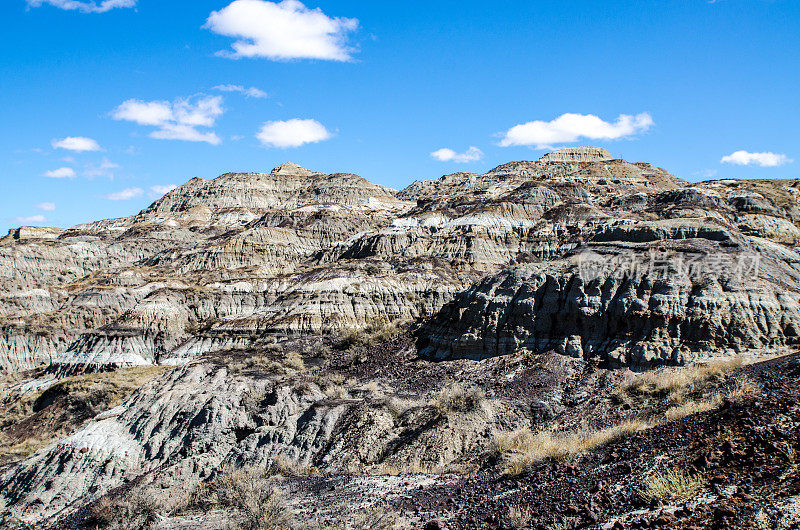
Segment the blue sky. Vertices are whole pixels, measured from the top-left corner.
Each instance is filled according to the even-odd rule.
[[[538,158],[553,146],[598,145],[627,160],[652,162],[688,180],[730,177],[798,177],[800,102],[800,2],[792,0],[536,1],[408,1],[404,2],[215,0],[4,0],[0,5],[0,104],[3,110],[0,132],[0,231],[23,224],[61,226],[136,213],[166,189],[195,177],[212,178],[229,171],[266,171],[287,160],[324,172],[347,171],[395,188],[456,171],[483,172],[506,161]]]

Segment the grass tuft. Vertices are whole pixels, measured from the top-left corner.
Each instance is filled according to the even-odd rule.
[[[443,388],[442,388],[432,402],[433,406],[443,415],[447,415],[455,413],[460,413],[471,412],[479,409],[486,399],[484,392],[480,389],[475,387],[465,388],[457,383],[453,383]]]
[[[684,471],[675,469],[669,469],[663,472],[659,472],[654,474],[649,477],[640,493],[644,499],[650,501],[654,500],[667,501],[681,500],[691,498],[701,491],[705,484],[705,480],[699,476],[690,474]]]

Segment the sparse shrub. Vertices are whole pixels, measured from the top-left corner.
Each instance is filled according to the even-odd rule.
[[[370,347],[387,341],[397,334],[398,326],[398,322],[389,322],[381,321],[371,324],[362,330],[353,330],[343,335],[337,345],[338,348],[344,350],[359,346],[364,347]]]
[[[521,530],[529,528],[532,520],[532,517],[529,508],[517,506],[510,506],[503,519],[503,528],[511,530]]]
[[[690,474],[684,471],[675,469],[668,469],[668,470],[651,475],[644,484],[644,488],[640,492],[641,496],[646,500],[652,500],[669,501],[687,499],[692,497],[701,491],[705,483],[704,479],[699,476]]]
[[[434,399],[432,403],[441,414],[446,415],[454,413],[458,413],[471,412],[477,410],[484,402],[486,398],[484,392],[480,389],[475,387],[465,388],[458,383],[453,383],[443,388],[442,388]]]
[[[136,530],[150,528],[158,519],[158,513],[164,511],[164,505],[159,500],[159,496],[152,490],[134,490],[123,496],[113,498],[106,496],[101,498],[92,506],[90,518],[90,522],[100,527],[118,530]]]
[[[381,392],[381,388],[379,384],[375,381],[370,381],[370,382],[363,384],[358,387],[358,390],[365,393],[377,394]]]
[[[305,364],[303,359],[300,354],[295,351],[290,351],[285,354],[283,361],[285,365],[297,371],[305,371]]]
[[[211,482],[200,485],[194,496],[195,504],[203,508],[213,507],[234,508],[241,519],[241,527],[248,530],[286,529],[291,527],[292,515],[281,492],[270,485],[269,474],[266,470],[250,466],[246,466],[231,472],[224,473]]]
[[[313,475],[319,471],[314,466],[303,466],[284,455],[279,455],[274,459],[273,468],[274,473],[287,477],[296,477]]]

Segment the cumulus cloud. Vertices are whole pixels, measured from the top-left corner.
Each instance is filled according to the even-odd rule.
[[[32,224],[40,224],[46,222],[47,220],[45,216],[40,214],[35,215],[19,217],[9,220],[13,224],[21,225]]]
[[[87,152],[100,151],[102,150],[98,142],[93,139],[84,137],[67,137],[62,139],[56,139],[52,140],[51,144],[54,149],[63,149],[78,152]]]
[[[322,124],[313,119],[292,119],[285,121],[272,121],[264,123],[256,137],[262,144],[268,147],[287,148],[294,147],[298,147],[308,143],[315,143],[329,139],[332,135]]]
[[[787,155],[770,152],[749,152],[744,150],[740,150],[726,156],[721,159],[721,163],[746,166],[751,165],[755,165],[763,167],[775,167],[787,164],[793,162]]]
[[[45,4],[66,10],[77,10],[86,13],[103,13],[116,8],[131,8],[136,6],[138,0],[102,0],[99,4],[95,1],[63,0],[27,0],[28,7],[38,7]]]
[[[202,131],[197,128],[210,128],[214,126],[217,120],[224,112],[222,105],[223,98],[219,96],[207,96],[193,99],[179,99],[172,103],[164,101],[144,101],[133,99],[125,101],[112,112],[112,119],[132,122],[141,125],[158,127],[148,135],[153,139],[180,140],[198,142],[204,142],[214,145],[221,143],[221,139],[212,131]]]
[[[298,0],[284,0],[278,3],[261,0],[235,0],[221,10],[212,12],[204,27],[218,34],[236,38],[232,45],[233,51],[220,52],[221,55],[233,58],[258,57],[274,60],[309,59],[349,61],[353,50],[347,45],[347,35],[358,28],[358,20],[353,18],[329,17],[319,9],[310,9]]]
[[[131,99],[124,102],[112,112],[112,117],[117,120],[131,121],[141,125],[145,125],[158,126],[173,120],[172,103],[155,101],[147,102],[135,99]]]
[[[547,149],[556,144],[577,142],[583,138],[595,140],[612,140],[631,136],[635,134],[647,131],[654,123],[649,113],[641,113],[635,116],[629,115],[620,115],[614,123],[607,122],[595,115],[587,114],[566,113],[551,121],[533,121],[517,125],[513,127],[504,133],[500,145],[504,147],[513,146],[534,146],[538,149]]]
[[[451,149],[445,148],[440,149],[431,153],[431,157],[432,157],[440,161],[446,162],[467,163],[481,160],[483,156],[483,152],[476,147],[470,146],[464,153],[458,153]]]
[[[76,173],[73,168],[67,167],[62,167],[54,170],[46,171],[43,176],[51,178],[76,178]]]
[[[177,185],[173,184],[167,185],[155,185],[150,188],[151,194],[157,196],[162,196],[177,188]]]
[[[118,192],[111,193],[101,196],[108,200],[118,201],[121,200],[128,200],[142,196],[144,192],[141,188],[127,188]]]
[[[248,88],[241,85],[226,84],[214,87],[215,90],[226,92],[235,92],[244,94],[247,98],[267,98],[268,94],[264,91],[255,87],[250,87]]]
[[[43,211],[55,211],[56,207],[55,203],[51,202],[43,202],[36,205],[36,208]]]

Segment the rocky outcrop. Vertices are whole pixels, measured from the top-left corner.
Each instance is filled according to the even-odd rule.
[[[549,154],[534,162],[511,162],[483,174],[459,173],[413,184],[399,193],[346,172],[328,175],[287,163],[268,173],[230,173],[213,180],[192,179],[135,216],[91,223],[64,230],[18,230],[0,241],[0,327],[5,330],[0,346],[0,366],[17,371],[47,362],[71,372],[76,368],[186,362],[193,356],[235,345],[245,348],[264,338],[337,332],[368,326],[371,322],[429,317],[469,285],[513,265],[527,263],[545,273],[587,245],[605,245],[611,255],[627,253],[630,245],[659,245],[665,242],[704,241],[722,248],[757,248],[789,253],[800,235],[797,181],[720,181],[691,185],[652,165],[615,160],[602,148],[570,148]],[[675,360],[684,357],[661,350],[647,359]],[[455,328],[482,324],[452,323]],[[569,270],[550,274],[570,276]],[[436,333],[452,338],[443,328]]]
[[[606,149],[594,147],[576,147],[572,148],[563,148],[547,154],[539,159],[540,162],[592,162],[612,160],[612,156]]]
[[[469,358],[476,359],[507,354],[521,349],[536,353],[552,351],[584,359],[595,359],[607,366],[649,367],[659,364],[680,364],[708,356],[772,350],[798,343],[800,328],[799,254],[774,257],[719,246],[712,240],[660,241],[659,246],[641,245],[611,246],[590,245],[577,250],[565,260],[509,268],[478,283],[447,304],[432,321],[418,331],[421,354],[437,359]]]

